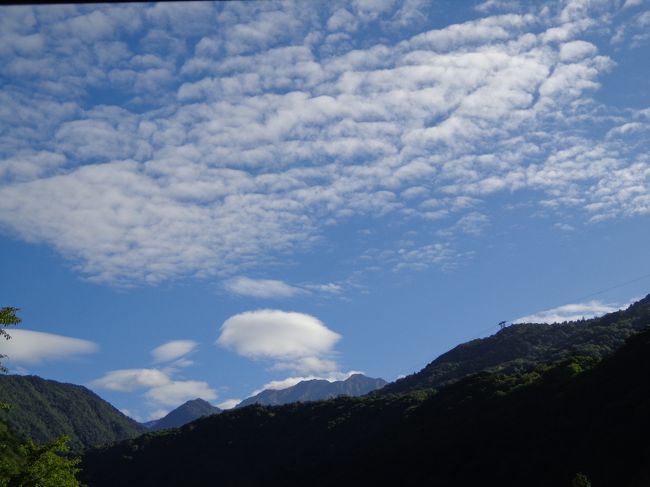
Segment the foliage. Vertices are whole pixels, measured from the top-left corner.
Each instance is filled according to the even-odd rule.
[[[50,442],[63,435],[70,437],[70,446],[73,451],[79,452],[88,447],[101,445],[128,438],[134,437],[147,431],[144,427],[126,416],[87,388],[71,384],[66,384],[33,376],[8,375],[0,377],[0,402],[4,401],[13,403],[10,411],[0,411],[0,420],[4,420],[20,435],[40,443]]]
[[[69,438],[63,435],[47,445],[39,445],[30,440],[21,444],[19,437],[6,423],[0,420],[0,487],[76,487],[81,486],[75,477],[79,470],[77,466],[80,462],[80,458],[71,458],[67,455],[69,451],[68,444]],[[0,311],[0,326],[16,325],[22,321],[16,315],[18,309],[13,307],[2,307]],[[15,410],[14,397],[8,396],[12,402],[8,403],[0,402],[0,411],[9,414]],[[0,338],[10,339],[9,334],[0,327]],[[0,365],[0,372],[6,372],[5,368]]]
[[[592,485],[590,481],[587,476],[582,473],[578,473],[574,478],[572,481],[571,487],[591,487]]]
[[[75,476],[81,470],[76,466],[80,463],[80,458],[71,458],[67,456],[69,450],[67,444],[68,438],[64,436],[47,445],[38,445],[33,442],[29,441],[18,448],[18,456],[11,461],[4,460],[0,465],[0,487],[76,487],[80,485]]]
[[[0,339],[4,338],[7,340],[11,338],[9,334],[2,327],[20,324],[21,320],[16,314],[19,308],[11,307],[2,307],[0,310]],[[6,368],[0,363],[0,372],[6,372]],[[0,360],[6,356],[1,354],[0,354]]]

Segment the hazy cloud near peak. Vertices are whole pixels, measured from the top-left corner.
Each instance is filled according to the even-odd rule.
[[[216,406],[223,410],[226,410],[231,409],[238,405],[241,401],[241,399],[238,399],[234,398],[232,399],[228,399],[217,404]]]
[[[513,321],[513,323],[559,323],[567,321],[573,321],[593,318],[625,308],[628,305],[616,305],[603,303],[596,300],[588,302],[569,304],[521,317]]]
[[[191,340],[173,340],[153,349],[151,354],[156,364],[164,364],[164,368],[142,368],[113,370],[106,373],[101,377],[90,382],[89,387],[124,392],[144,391],[143,395],[149,407],[158,408],[150,413],[150,417],[158,416],[162,410],[159,406],[170,407],[176,407],[188,400],[198,397],[210,401],[217,398],[217,392],[206,381],[188,380],[181,380],[176,377],[180,369],[191,366],[195,363],[185,357],[197,349],[198,343]]]
[[[101,377],[90,382],[89,387],[115,391],[126,392],[145,390],[143,395],[150,406],[159,407],[159,406],[176,407],[185,401],[199,397],[208,401],[216,399],[218,394],[206,381],[186,380],[177,380],[173,378],[174,370],[164,370],[148,368],[141,369],[125,369],[109,371]]]
[[[320,375],[293,376],[278,380],[271,381],[265,384],[260,388],[252,392],[251,397],[265,390],[282,390],[293,386],[303,381],[314,380],[326,380],[330,382],[340,381],[348,379],[351,376],[355,374],[364,373],[359,371],[350,371],[346,372],[332,372],[328,374]]]
[[[145,393],[145,397],[157,404],[168,406],[177,406],[191,399],[200,398],[210,402],[218,397],[216,391],[209,386],[207,382],[190,380],[183,381],[173,381],[153,387]]]

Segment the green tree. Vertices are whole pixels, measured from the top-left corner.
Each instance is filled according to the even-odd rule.
[[[573,479],[571,485],[571,487],[591,487],[592,485],[591,481],[589,479],[585,474],[581,473],[577,473]]]
[[[79,458],[69,456],[68,437],[63,436],[46,445],[38,445],[30,440],[16,448],[16,440],[5,424],[0,421],[0,487],[79,487],[80,483],[76,479],[76,475],[80,469],[76,467],[80,462]],[[10,336],[3,327],[20,324],[21,320],[16,314],[19,308],[11,307],[1,307],[0,312],[0,339],[10,340]],[[10,405],[0,402],[0,410],[10,410]],[[6,372],[6,368],[0,363],[0,373]],[[0,360],[6,356],[0,354]]]
[[[75,476],[80,469],[76,467],[80,462],[79,458],[67,458],[68,448],[68,437],[62,436],[50,444],[41,446],[29,441],[18,449],[24,463],[18,472],[9,477],[4,485],[0,483],[1,487],[79,487],[80,485]]]
[[[10,339],[12,337],[3,328],[7,326],[16,325],[20,323],[21,319],[15,315],[19,308],[11,307],[2,307],[0,310],[0,339],[3,338],[6,340]],[[5,368],[0,361],[0,372],[6,372],[6,368]],[[1,354],[0,354],[0,360],[6,356]]]

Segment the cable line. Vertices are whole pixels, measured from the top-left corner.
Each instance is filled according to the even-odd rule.
[[[559,305],[549,307],[537,312],[539,313],[578,302],[630,284],[641,281],[650,277],[650,273],[640,276],[629,280],[603,289],[568,301]],[[487,332],[497,328],[502,329],[506,327],[508,323],[513,323],[510,319],[499,322],[499,323],[474,333],[468,340],[472,340],[480,337]],[[414,371],[417,372],[429,363],[432,360],[427,360],[423,366]],[[405,375],[413,374],[414,372],[409,373]]]
[[[638,282],[648,278],[650,278],[650,273],[640,276],[629,280],[603,289],[565,302],[561,304],[545,308],[536,313],[540,313],[572,304],[597,296],[606,292]],[[505,323],[512,323],[512,319],[508,319],[497,324],[478,332],[473,336],[477,337],[482,335],[488,331],[498,328],[502,329]]]

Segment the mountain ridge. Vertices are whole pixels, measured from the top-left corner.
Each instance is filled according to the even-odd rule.
[[[528,323],[513,324],[488,337],[476,339],[460,344],[436,358],[421,370],[389,384],[372,394],[388,394],[403,393],[425,388],[437,388],[482,371],[495,372],[514,372],[529,369],[541,362],[550,362],[562,360],[571,355],[582,355],[601,358],[622,345],[630,336],[644,328],[650,315],[650,294],[625,309],[587,320],[550,324]]]
[[[39,443],[50,442],[62,435],[70,436],[70,449],[76,451],[134,437],[147,431],[143,426],[125,415],[112,405],[84,386],[59,382],[34,376],[8,375],[0,375],[0,402],[10,403],[11,407],[9,411],[0,411],[0,420],[4,421],[19,436],[30,438]]]
[[[202,417],[214,414],[218,414],[223,411],[215,406],[200,398],[187,401],[167,414],[163,418],[143,424],[152,431],[157,431],[172,428],[177,428]]]
[[[403,485],[487,485],[540,487],[550,485],[569,487],[579,478],[591,479],[596,486],[639,487],[650,484],[650,469],[646,461],[650,453],[646,440],[650,432],[650,389],[646,386],[650,367],[650,330],[644,329],[602,360],[578,355],[551,364],[538,364],[533,370],[503,374],[484,372],[467,377],[443,387],[400,394],[372,395],[269,407],[256,405],[201,419],[177,430],[142,437],[85,454],[83,478],[93,487],[120,486],[124,479],[137,483],[196,486],[204,485],[206,478],[219,478],[223,485],[250,485],[260,482],[294,485],[368,484],[378,482]]]
[[[255,404],[266,405],[280,405],[295,402],[302,402],[328,399],[340,396],[360,396],[381,388],[388,383],[382,378],[371,378],[361,374],[353,374],[345,380],[331,382],[324,379],[313,379],[302,381],[290,387],[283,389],[266,389],[257,394],[242,401],[236,407],[244,407]]]

